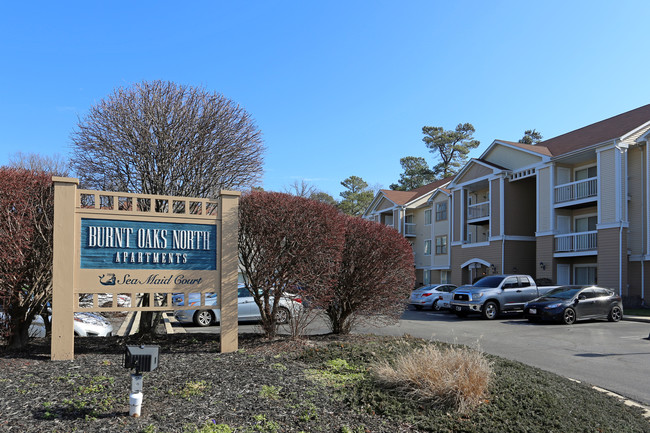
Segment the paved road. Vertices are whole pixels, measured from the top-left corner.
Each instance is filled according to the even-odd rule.
[[[481,320],[478,316],[460,319],[451,313],[409,310],[405,312],[399,324],[382,328],[366,328],[355,331],[397,336],[408,334],[417,337],[478,347],[485,352],[501,356],[604,388],[650,406],[650,342],[647,338],[650,332],[650,324],[626,321],[611,323],[604,321],[579,322],[570,326],[555,324],[530,324],[519,316],[506,316],[494,321]],[[186,332],[218,332],[219,326],[204,328],[185,326]],[[240,332],[260,332],[259,325],[240,323]],[[310,330],[314,333],[326,333],[328,328],[321,322],[313,325]]]

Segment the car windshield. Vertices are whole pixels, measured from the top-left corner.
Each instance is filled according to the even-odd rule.
[[[478,287],[491,288],[498,287],[505,277],[501,276],[489,276],[481,279],[474,284],[474,287]]]
[[[559,287],[548,292],[544,297],[545,298],[566,299],[570,299],[576,295],[583,288],[579,287]]]

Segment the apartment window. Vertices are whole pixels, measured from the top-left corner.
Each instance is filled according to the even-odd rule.
[[[424,255],[431,255],[431,240],[425,240],[424,245]]]
[[[597,223],[597,216],[590,216],[588,217],[581,217],[575,219],[575,232],[577,233],[591,231],[595,231]]]
[[[447,235],[443,236],[436,237],[436,255],[448,254],[447,253]]]
[[[430,225],[432,221],[432,212],[430,209],[426,209],[428,210],[425,210],[424,215],[425,225]]]
[[[585,168],[576,170],[575,173],[575,181],[586,180],[584,179],[595,178],[597,175],[597,167],[595,166]]]
[[[574,268],[574,284],[579,285],[588,285],[597,284],[597,266],[593,265],[588,265],[584,266],[580,265],[576,265]]]
[[[445,270],[441,270],[443,271],[440,271],[441,278],[440,283],[443,284],[448,284],[451,282],[450,277],[450,271]]]
[[[447,220],[447,202],[441,202],[436,204],[436,221],[440,221]]]
[[[431,284],[430,271],[426,270],[425,270],[423,272],[423,285],[427,286],[427,285]]]

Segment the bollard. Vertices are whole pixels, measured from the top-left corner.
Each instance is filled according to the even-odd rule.
[[[141,407],[143,398],[143,394],[140,392],[131,393],[129,397],[130,407],[129,416],[135,417],[139,417],[141,414]]]

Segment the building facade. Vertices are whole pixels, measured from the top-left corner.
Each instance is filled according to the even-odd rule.
[[[648,143],[650,136],[650,104],[533,145],[497,140],[493,141],[479,158],[471,159],[451,181],[434,183],[410,192],[380,191],[364,217],[393,226],[413,241],[416,273],[419,283],[450,282],[457,285],[468,284],[485,275],[504,273],[525,273],[554,284],[597,284],[614,289],[623,296],[629,306],[647,303],[650,299],[650,158]],[[447,220],[437,219],[445,207]],[[381,218],[390,214],[393,219]]]

